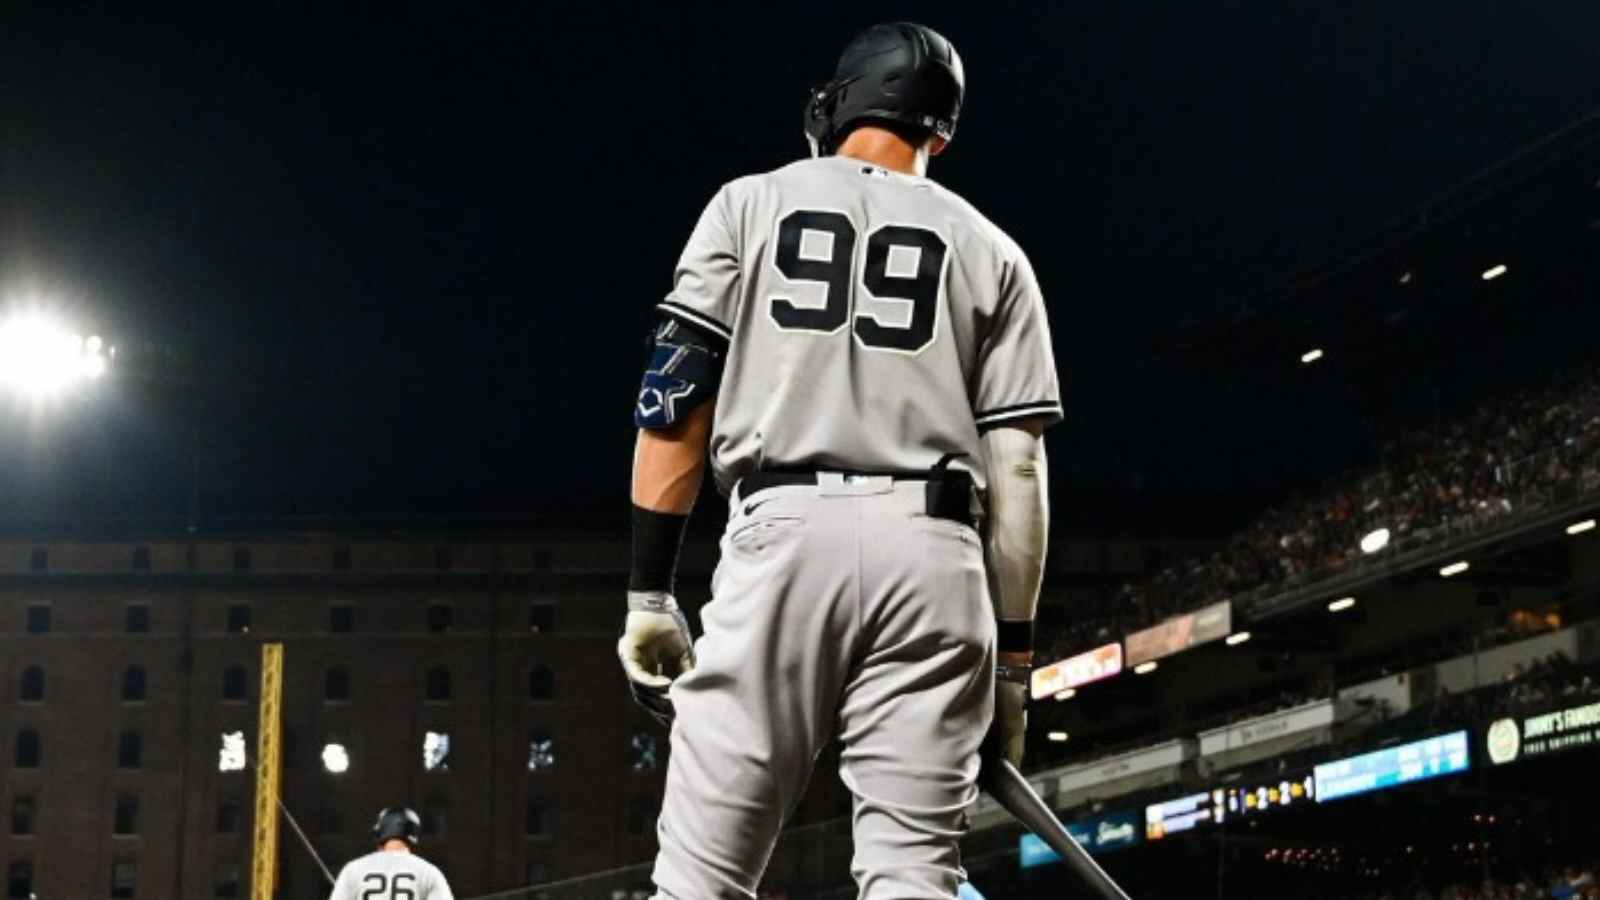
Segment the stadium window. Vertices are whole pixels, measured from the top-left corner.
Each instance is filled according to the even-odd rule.
[[[557,607],[555,603],[547,602],[534,602],[529,604],[528,612],[530,633],[543,633],[555,631],[557,623]]]
[[[427,836],[436,836],[446,834],[448,829],[448,802],[446,798],[436,796],[425,799],[422,817],[422,835]]]
[[[142,736],[138,731],[129,729],[119,733],[117,757],[119,769],[138,769],[142,767]]]
[[[39,703],[44,701],[46,683],[44,670],[38,665],[26,667],[21,674],[19,689],[19,701],[26,703]]]
[[[328,670],[325,676],[325,701],[331,703],[340,703],[349,702],[351,698],[351,681],[349,671],[345,666],[334,666]]]
[[[223,674],[222,697],[225,701],[242,702],[248,700],[248,676],[246,668],[242,665],[233,665],[226,668]]]
[[[426,731],[423,746],[423,763],[425,771],[445,772],[449,770],[448,762],[451,749],[451,739],[448,732]]]
[[[556,756],[553,738],[546,733],[534,733],[529,740],[529,752],[527,765],[528,771],[549,771],[555,766]]]
[[[35,819],[37,811],[36,801],[33,797],[24,795],[13,796],[11,808],[10,833],[14,836],[30,836],[35,834]]]
[[[135,572],[148,572],[151,568],[151,556],[149,547],[145,546],[135,546],[132,551],[132,567]]]
[[[240,896],[240,866],[236,863],[228,862],[219,864],[216,869],[213,881],[213,897],[218,898],[236,898]]]
[[[447,604],[430,604],[427,611],[427,617],[428,631],[436,633],[442,633],[450,631],[453,623],[453,609]]]
[[[129,667],[123,672],[121,690],[121,698],[124,703],[143,702],[146,698],[147,693],[146,670],[137,664]]]
[[[17,733],[14,751],[14,767],[20,769],[28,769],[37,768],[41,765],[42,753],[42,746],[40,737],[37,731],[32,729],[23,729]]]
[[[51,632],[52,618],[52,611],[50,606],[43,604],[33,604],[26,607],[26,631],[31,634],[42,634]]]
[[[41,547],[36,547],[32,549],[30,557],[30,571],[34,573],[40,573],[47,572],[49,567],[48,562],[48,552],[47,548]]]
[[[241,823],[241,805],[235,800],[224,800],[219,803],[215,823],[215,831],[220,834],[236,834],[240,831]]]
[[[231,633],[249,633],[252,623],[252,611],[250,606],[246,604],[230,604],[227,610],[227,618],[226,623],[227,631]]]
[[[553,832],[553,812],[548,803],[541,798],[529,798],[526,805],[525,822],[525,833],[526,837],[542,838],[551,836]]]
[[[329,630],[333,633],[349,633],[353,631],[354,619],[354,607],[347,604],[338,604],[330,607],[329,614]]]
[[[451,569],[453,565],[453,558],[451,548],[442,546],[435,548],[434,555],[434,559],[435,569],[441,571],[447,571]]]
[[[237,573],[244,573],[250,571],[252,562],[251,551],[249,547],[235,547],[232,555],[233,571]]]
[[[319,809],[318,823],[319,833],[323,835],[334,835],[341,834],[344,829],[344,823],[338,809],[332,806],[324,806]]]
[[[135,897],[135,889],[137,878],[136,862],[132,859],[123,858],[112,862],[111,883],[111,891],[110,895],[113,900],[123,900]]]
[[[428,670],[426,677],[425,697],[428,702],[449,702],[452,698],[452,677],[450,672],[446,667],[437,666]]]
[[[631,769],[636,772],[651,772],[656,770],[658,765],[657,743],[655,736],[645,732],[637,732],[630,738],[631,762]]]
[[[25,860],[16,860],[7,865],[7,897],[13,900],[30,900],[34,899],[33,882],[33,867],[31,861]]]
[[[630,801],[627,819],[627,828],[629,835],[636,836],[643,835],[652,830],[658,815],[658,807],[653,799],[642,797],[638,797]]]
[[[123,836],[136,835],[138,831],[138,821],[140,802],[137,797],[129,795],[118,796],[116,801],[114,815],[113,834]]]
[[[150,607],[145,604],[130,604],[125,611],[125,633],[136,634],[148,633],[150,629]]]
[[[218,762],[218,771],[222,773],[244,771],[248,759],[244,731],[229,731],[221,734]]]
[[[554,693],[554,674],[552,669],[542,664],[536,664],[529,670],[529,683],[528,688],[530,701],[548,701],[553,699]]]
[[[337,571],[347,571],[351,569],[351,549],[347,546],[339,546],[334,549],[333,562],[333,568]]]

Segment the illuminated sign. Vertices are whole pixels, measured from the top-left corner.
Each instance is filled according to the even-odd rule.
[[[1231,603],[1223,601],[1167,620],[1151,628],[1130,634],[1126,638],[1126,665],[1133,666],[1175,654],[1194,646],[1226,637],[1232,630]]]
[[[1465,771],[1470,766],[1467,731],[1459,731],[1316,766],[1314,772],[1317,802],[1324,802]]]
[[[1123,670],[1123,656],[1121,643],[1112,643],[1035,670],[1031,676],[1031,694],[1034,699],[1042,699],[1068,689],[1078,687],[1116,675]]]
[[[1498,720],[1489,727],[1485,736],[1486,747],[1490,760],[1498,766],[1522,758],[1535,757],[1577,748],[1600,745],[1600,703],[1593,703],[1527,717],[1520,722],[1510,718]]]
[[[1249,816],[1312,802],[1316,798],[1315,781],[1313,774],[1307,773],[1302,775],[1276,779],[1269,782],[1226,788],[1225,815]]]
[[[1146,838],[1151,841],[1156,841],[1175,834],[1223,822],[1226,816],[1225,791],[1219,790],[1194,794],[1173,800],[1151,805],[1146,808]]]
[[[1133,846],[1139,841],[1139,826],[1137,813],[1131,811],[1082,820],[1066,825],[1066,829],[1079,844],[1091,854],[1101,854]],[[1020,867],[1025,868],[1060,862],[1060,856],[1036,835],[1027,832],[1019,839]]]

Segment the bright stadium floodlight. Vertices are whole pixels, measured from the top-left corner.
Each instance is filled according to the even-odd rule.
[[[1135,674],[1140,675],[1148,674],[1155,671],[1158,667],[1157,662],[1152,660],[1142,663],[1134,668]]]
[[[1392,535],[1388,528],[1380,527],[1368,533],[1361,538],[1359,545],[1363,553],[1370,555],[1379,552],[1388,546]]]
[[[329,743],[322,748],[321,758],[325,770],[332,774],[342,774],[349,769],[349,758],[347,750],[341,743]]]
[[[1248,631],[1241,631],[1228,635],[1224,642],[1229,646],[1237,646],[1245,643],[1252,639],[1252,633]]]
[[[1335,613],[1345,611],[1355,606],[1357,601],[1355,597],[1343,597],[1330,602],[1328,605],[1328,611]]]
[[[1052,731],[1047,734],[1048,741],[1060,743],[1061,742],[1066,742],[1069,738],[1069,734],[1064,731]]]
[[[1489,281],[1499,277],[1507,273],[1508,267],[1504,264],[1497,264],[1484,271],[1481,275],[1482,280]]]
[[[1446,578],[1454,576],[1466,571],[1471,567],[1468,561],[1459,561],[1442,567],[1439,571],[1439,575]]]
[[[1303,364],[1310,364],[1322,359],[1324,355],[1324,351],[1319,348],[1314,348],[1301,355],[1300,359]]]
[[[44,398],[56,395],[78,383],[99,379],[106,375],[115,352],[98,334],[83,338],[47,315],[39,313],[15,314],[0,322],[0,385],[34,398]]]
[[[1566,535],[1575,536],[1595,529],[1597,524],[1596,520],[1591,518],[1586,520],[1578,521],[1566,527]]]

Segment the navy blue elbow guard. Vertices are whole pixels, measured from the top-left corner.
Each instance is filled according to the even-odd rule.
[[[656,430],[669,428],[682,419],[691,411],[716,395],[722,373],[725,343],[673,319],[664,319],[653,333],[650,342],[651,355],[645,370],[634,413],[636,427]]]

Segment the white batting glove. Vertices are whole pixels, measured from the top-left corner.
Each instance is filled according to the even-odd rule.
[[[693,668],[695,661],[688,623],[672,595],[664,592],[630,592],[628,596],[628,613],[623,634],[617,643],[617,652],[635,700],[662,724],[670,726],[674,712],[668,693],[672,680]]]

